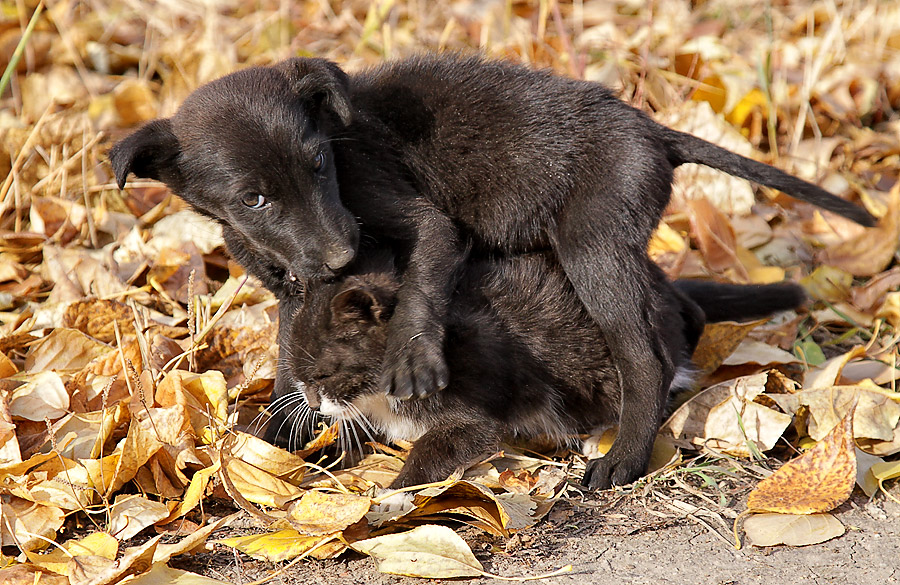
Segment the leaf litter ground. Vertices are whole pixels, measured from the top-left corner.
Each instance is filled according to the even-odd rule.
[[[0,199],[0,481],[4,580],[47,583],[186,582],[397,582],[346,546],[374,555],[383,570],[433,577],[493,572],[507,576],[542,575],[573,564],[571,579],[618,582],[813,580],[846,577],[859,584],[897,579],[895,568],[900,403],[896,391],[900,313],[900,188],[897,171],[900,154],[900,9],[871,1],[852,8],[820,3],[765,7],[725,0],[704,3],[544,2],[347,2],[90,3],[18,1],[2,5],[3,64],[9,73],[0,126],[8,156]],[[806,311],[758,324],[710,326],[695,359],[706,376],[700,392],[683,400],[659,434],[650,476],[631,487],[586,495],[576,485],[585,461],[572,453],[537,454],[515,447],[451,480],[402,497],[384,494],[409,445],[375,446],[353,469],[323,468],[316,445],[298,455],[276,450],[252,436],[274,377],[275,301],[228,259],[216,227],[194,215],[156,183],[134,181],[119,194],[104,155],[111,144],[146,119],[169,114],[196,85],[242,66],[304,53],[333,58],[352,68],[421,50],[469,48],[608,84],[665,123],[775,164],[859,201],[883,220],[868,231],[780,196],[703,169],[680,169],[674,200],[648,251],[672,276],[721,278],[737,282],[800,281],[816,302]],[[756,546],[810,544],[844,535],[819,547],[734,550],[732,530]],[[272,574],[298,555],[328,558],[306,562]],[[350,445],[331,430],[320,441]],[[590,441],[602,453],[612,435]]]

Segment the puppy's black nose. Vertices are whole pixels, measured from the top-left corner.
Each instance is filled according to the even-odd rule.
[[[347,266],[355,258],[355,249],[347,246],[335,246],[327,249],[324,256],[324,264],[331,271],[336,272]]]

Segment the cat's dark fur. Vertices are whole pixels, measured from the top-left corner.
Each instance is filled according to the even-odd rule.
[[[378,383],[391,320],[400,286],[388,254],[371,253],[347,277],[333,283],[311,283],[304,306],[296,314],[281,345],[298,392],[302,390],[309,405],[327,415],[351,421],[364,415],[376,429],[390,439],[416,440],[407,461],[393,487],[438,481],[497,449],[501,439],[547,436],[563,442],[577,434],[594,432],[619,423],[621,393],[604,334],[587,313],[561,269],[549,254],[534,254],[511,258],[469,262],[450,304],[444,350],[450,371],[449,387],[442,392],[416,401],[402,401],[380,391]],[[716,307],[720,317],[732,319],[751,317],[797,306],[804,298],[801,288],[789,284],[752,287],[695,282],[687,283],[691,298],[672,288],[659,271],[657,284],[672,309],[664,336],[679,372],[672,392],[687,388],[693,380],[690,358],[703,326],[703,315],[697,306]],[[272,432],[272,439],[295,437],[294,420]]]
[[[320,59],[291,59],[275,66],[247,68],[195,90],[171,119],[156,120],[115,146],[109,154],[120,186],[129,173],[160,179],[200,211],[221,222],[231,253],[280,297],[290,294],[297,279],[329,277],[351,262],[362,233],[392,239],[400,251],[402,278],[396,311],[388,330],[380,386],[399,398],[424,397],[447,384],[449,377],[443,351],[449,297],[468,253],[510,255],[551,249],[593,321],[606,333],[612,363],[621,384],[620,434],[607,457],[592,464],[591,487],[627,483],[639,475],[647,463],[659,415],[676,367],[663,335],[669,299],[662,296],[645,249],[670,197],[673,168],[687,162],[697,162],[773,187],[869,226],[875,221],[866,211],[811,184],[691,136],[661,126],[596,83],[568,79],[506,63],[453,56],[425,56],[393,62],[349,77],[334,64]]]

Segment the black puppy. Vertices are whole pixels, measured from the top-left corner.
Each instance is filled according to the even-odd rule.
[[[349,77],[334,64],[320,59],[292,59],[271,67],[247,68],[201,87],[188,98],[174,117],[152,122],[117,145],[109,154],[120,186],[130,172],[161,180],[200,211],[222,222],[230,251],[279,296],[289,294],[298,279],[333,276],[352,260],[360,239],[357,219],[368,234],[393,239],[401,252],[402,285],[388,335],[381,386],[397,397],[425,396],[447,384],[448,374],[442,351],[448,299],[467,252],[508,255],[551,248],[592,318],[608,335],[607,342],[623,393],[620,435],[607,457],[591,465],[589,481],[592,488],[627,483],[643,472],[675,367],[661,339],[665,300],[654,287],[654,268],[646,255],[647,242],[669,200],[673,168],[687,162],[701,163],[786,192],[869,226],[875,221],[867,212],[806,182],[686,134],[667,129],[616,98],[603,86],[482,59],[432,56],[398,61]]]
[[[310,409],[350,424],[341,430],[357,439],[368,428],[387,438],[416,441],[393,488],[443,480],[457,468],[466,467],[498,449],[501,440],[544,436],[564,445],[579,434],[598,433],[619,423],[620,385],[606,345],[607,334],[594,323],[554,258],[547,253],[468,262],[449,306],[444,351],[451,375],[447,390],[416,401],[402,401],[381,392],[377,384],[400,284],[388,254],[363,253],[348,275],[334,282],[311,283],[304,306],[296,313],[281,345],[295,387],[293,397],[284,401],[288,415],[272,421],[268,436],[280,444],[297,443],[310,419]],[[721,319],[744,319],[798,306],[805,296],[797,285],[742,286],[697,282],[677,282],[690,293],[685,295],[659,275],[657,283],[670,311],[664,337],[677,371],[670,391],[675,392],[691,387],[694,371],[690,359],[703,326],[703,313],[694,302],[716,311]]]

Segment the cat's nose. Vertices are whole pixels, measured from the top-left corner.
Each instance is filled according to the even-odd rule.
[[[336,272],[344,268],[354,259],[356,251],[353,247],[341,245],[328,247],[324,255],[324,264],[331,271]]]
[[[314,388],[310,388],[309,386],[304,386],[303,391],[304,396],[308,405],[312,411],[318,412],[320,408],[321,401],[320,400],[318,391]]]

